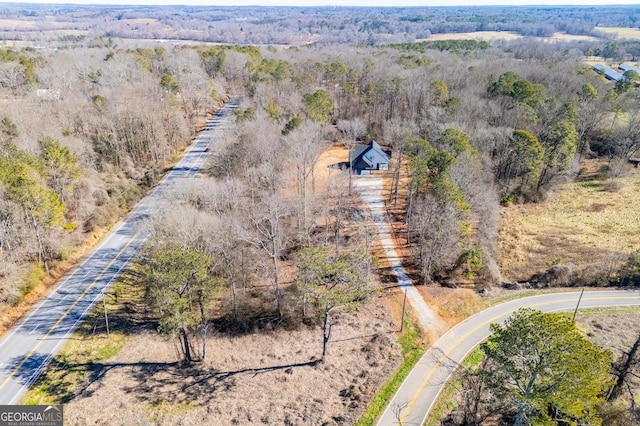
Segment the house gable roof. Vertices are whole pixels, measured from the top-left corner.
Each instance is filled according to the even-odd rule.
[[[352,162],[365,153],[369,149],[369,145],[356,145],[353,150],[350,151],[350,162]]]
[[[357,145],[350,153],[350,164],[354,165],[353,164],[359,160],[363,161],[371,167],[373,166],[369,160],[369,159],[364,155],[370,151],[373,151],[388,161],[390,161],[390,156],[388,152],[384,151],[376,141],[372,140],[366,145]]]

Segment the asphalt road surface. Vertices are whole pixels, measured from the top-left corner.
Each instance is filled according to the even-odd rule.
[[[151,192],[99,245],[84,261],[67,275],[54,290],[35,307],[0,340],[0,404],[16,404],[59,350],[78,325],[102,298],[104,293],[117,278],[143,244],[149,234],[148,219],[166,210],[179,195],[185,183],[193,179],[203,165],[209,153],[209,145],[216,128],[225,122],[228,112],[237,105],[232,101],[227,104],[206,126],[180,160]]]
[[[425,354],[413,369],[403,383],[378,422],[378,426],[403,425],[423,425],[436,399],[458,364],[476,347],[489,336],[489,324],[494,323],[503,324],[506,318],[517,309],[527,307],[547,312],[575,310],[580,296],[580,292],[571,292],[540,295],[513,300],[489,308],[469,318],[452,328],[437,341]],[[585,291],[580,301],[579,308],[613,307],[626,306],[640,306],[640,290],[612,290],[608,291]]]

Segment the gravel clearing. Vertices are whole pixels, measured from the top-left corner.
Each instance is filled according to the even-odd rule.
[[[441,330],[446,327],[443,321],[439,319],[435,312],[425,301],[405,271],[395,249],[394,241],[388,221],[382,193],[383,181],[381,175],[366,175],[364,176],[353,176],[353,182],[354,186],[371,211],[373,220],[377,228],[379,241],[385,252],[388,261],[398,280],[398,287],[407,293],[407,298],[414,310],[424,331]]]

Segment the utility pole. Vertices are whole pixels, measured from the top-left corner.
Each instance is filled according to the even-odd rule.
[[[579,306],[581,300],[584,292],[584,287],[583,287],[581,292],[575,309],[573,315],[572,321],[575,322],[575,320]]]
[[[405,288],[403,303],[402,308],[402,312],[401,323],[400,332],[404,331],[403,330],[405,314],[406,301],[407,297],[407,289]]]
[[[110,333],[109,326],[107,311],[106,304],[106,295],[103,294],[103,304],[105,320],[107,335],[107,337],[110,337]]]

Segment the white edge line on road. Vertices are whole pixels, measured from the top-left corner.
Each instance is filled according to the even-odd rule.
[[[478,316],[486,315],[488,310],[495,309],[501,306],[518,303],[526,299],[543,299],[525,307],[533,307],[560,302],[573,302],[579,296],[580,292],[575,292],[570,292],[549,293],[524,297],[510,300],[494,305],[467,318],[454,326],[441,336],[440,339],[444,338],[447,334],[454,334],[456,330],[464,324],[474,322]],[[491,319],[484,321],[481,325],[477,326],[460,338],[456,339],[454,346],[441,356],[429,372],[405,408],[400,421],[403,421],[409,414],[411,409],[426,386],[428,381],[438,367],[443,363],[445,358],[456,348],[465,337],[492,322],[504,316],[509,314],[523,306],[516,306],[504,314],[492,317]],[[376,423],[379,426],[383,426],[380,422],[387,414],[391,407],[392,403],[405,385],[409,386],[406,379],[405,379],[389,402]],[[590,296],[612,291],[619,291],[622,295],[626,291],[634,294],[630,298],[638,297],[638,293],[627,289],[613,289],[595,290],[587,290]],[[434,401],[429,408],[423,420],[420,425],[424,424],[434,404],[442,389],[442,387],[438,392]],[[636,306],[640,305],[640,299],[638,303],[630,304],[619,304],[607,306],[608,307],[631,306]],[[413,368],[412,371],[422,362],[432,346],[425,353],[416,364]],[[599,297],[598,299],[619,298],[620,296]],[[465,357],[481,343],[480,342],[468,351],[465,355]],[[447,377],[446,381],[449,380],[453,372],[452,370]],[[551,301],[546,301],[552,297],[556,300]]]
[[[453,345],[440,357],[412,398],[401,417],[400,422],[403,422],[405,418],[409,415],[411,409],[426,386],[429,379],[442,364],[445,360],[460,344],[464,339],[481,329],[511,314],[521,308],[534,308],[555,303],[573,301],[569,298],[566,300],[541,301],[531,305],[515,307],[491,318],[478,325],[461,337],[455,341]],[[441,386],[429,407],[420,425],[424,424],[444,387],[445,386]],[[617,303],[603,308],[612,308],[624,306],[635,306],[640,305],[640,298],[636,304],[631,304]],[[472,347],[462,356],[461,360],[463,360],[487,338],[485,338]],[[456,368],[454,368],[449,373],[443,383],[448,382]],[[571,310],[567,309],[560,308],[543,312],[554,312]],[[619,297],[609,297],[597,298],[589,299],[592,301],[597,300],[615,298]],[[557,294],[578,294],[580,293],[559,293]],[[590,292],[592,295],[598,293],[598,291]],[[639,297],[637,296],[630,296],[633,298]],[[517,301],[523,299],[513,299]],[[513,302],[511,301],[505,303]]]
[[[58,352],[62,344],[66,342],[68,338],[76,329],[80,322],[84,320],[90,312],[104,296],[104,290],[108,289],[115,279],[119,277],[120,272],[129,264],[131,260],[136,253],[134,250],[123,263],[115,274],[110,279],[103,289],[84,310],[71,327],[70,326],[63,337],[59,338],[59,341],[45,360],[34,372],[16,394],[10,402],[10,404],[14,404],[17,398],[22,396],[25,391],[35,382],[42,372],[49,364],[51,360]],[[147,238],[146,236],[141,242],[142,246]],[[69,313],[67,312],[65,316]]]
[[[0,385],[0,389],[8,382],[32,355],[44,339],[51,334],[52,330],[58,326],[75,306],[79,303],[105,272],[134,241],[146,226],[142,225],[135,234],[126,242],[124,246],[112,260],[80,295],[71,306],[56,322],[49,330],[42,340],[32,348],[21,362]],[[69,329],[65,335],[48,355],[45,360],[29,378],[26,387],[30,386],[48,364],[62,343],[86,315],[87,310],[93,307],[108,288],[124,267],[136,253],[134,251],[105,286],[103,290]],[[38,311],[43,307],[44,303],[50,300],[50,296],[62,288],[73,275],[72,271],[32,309],[28,315],[12,327],[12,332],[0,339],[0,348]],[[73,271],[79,270],[110,240],[127,224],[129,219],[139,214],[142,209],[141,201],[110,233]],[[152,196],[164,185],[175,168],[186,162],[186,157],[199,141],[197,138],[185,151],[178,162],[144,198],[146,199]],[[224,117],[232,107],[229,101],[214,117]],[[12,399],[10,403],[14,401],[25,387],[24,384],[19,391]],[[197,160],[204,154],[208,157],[209,151],[199,153]],[[201,167],[198,167],[193,176],[197,175]],[[146,236],[142,242],[146,241]]]
[[[50,295],[55,293],[66,284],[74,272],[84,267],[86,263],[93,259],[96,253],[103,248],[109,240],[115,236],[127,222],[130,217],[140,213],[142,203],[139,203],[125,218],[118,223],[114,224],[114,228],[91,252],[78,266],[74,267],[71,274],[65,275],[64,279],[42,298],[40,302],[32,308],[27,316],[23,318],[13,325],[11,332],[0,339],[0,349],[12,337],[21,326],[31,319],[34,314],[41,309],[43,305],[47,302]],[[141,201],[154,195],[159,189],[167,181],[173,170],[173,167],[145,197]],[[235,104],[231,105],[235,100],[231,100],[217,113],[214,116],[211,120],[219,117],[224,118],[228,113],[227,109],[233,109]],[[194,147],[197,142],[193,142],[184,152],[181,158],[174,167],[178,167],[183,161],[186,154]],[[86,277],[91,271],[90,271],[82,277]]]

